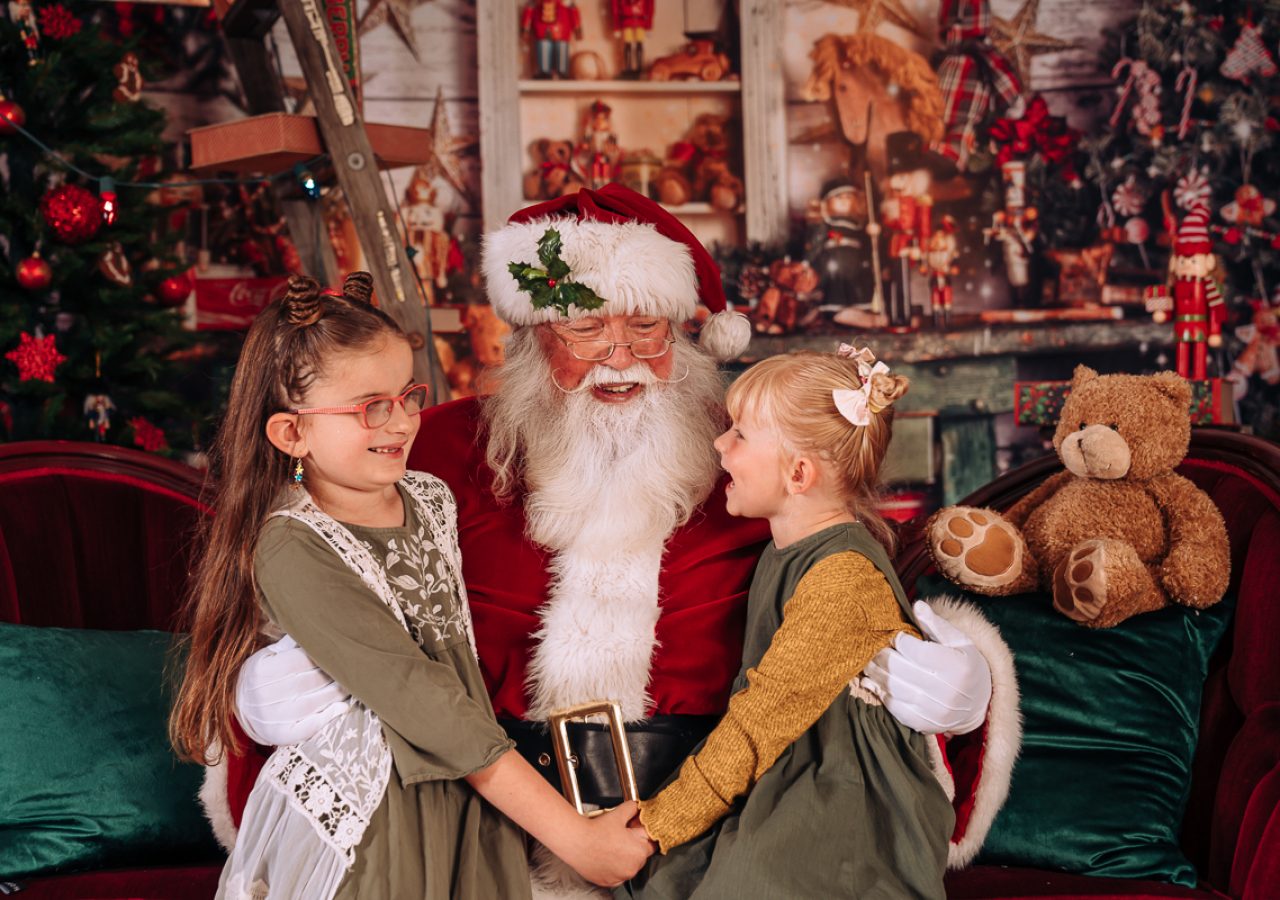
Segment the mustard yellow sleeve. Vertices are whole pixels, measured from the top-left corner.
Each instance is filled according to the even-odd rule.
[[[849,682],[902,630],[914,631],[903,618],[892,589],[883,574],[866,557],[851,551],[829,556],[808,570],[783,608],[783,621],[758,666],[747,670],[748,685],[730,698],[728,711],[698,752],[685,761],[676,780],[639,807],[642,822],[663,853],[698,836],[727,813],[736,797],[745,794],[786,749],[816,722]]]

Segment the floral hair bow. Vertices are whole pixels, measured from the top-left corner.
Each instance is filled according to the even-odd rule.
[[[861,384],[858,389],[837,389],[832,392],[833,400],[841,416],[855,426],[865,426],[871,423],[871,414],[880,412],[884,408],[870,403],[871,379],[874,374],[888,374],[890,370],[886,363],[876,361],[870,348],[855,349],[852,345],[841,343],[837,351],[837,357],[851,360],[856,363]]]

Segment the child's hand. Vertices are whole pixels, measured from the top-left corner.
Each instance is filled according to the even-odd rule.
[[[633,827],[630,823],[639,809],[634,802],[628,801],[615,808],[591,819],[584,819],[583,837],[565,860],[586,880],[605,887],[617,886],[633,876],[643,865],[654,850],[643,827],[637,822]]]

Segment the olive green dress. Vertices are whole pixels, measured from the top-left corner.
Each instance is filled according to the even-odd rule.
[[[674,900],[718,898],[940,898],[954,812],[932,769],[924,736],[901,725],[884,707],[853,696],[847,683],[816,721],[781,753],[742,798],[724,797],[729,811],[698,837],[672,847],[666,855],[654,855],[636,878],[616,891],[617,897]],[[885,551],[861,524],[835,525],[779,550],[772,543],[762,555],[750,588],[742,669],[733,687],[735,694],[749,687],[748,671],[758,668],[783,622],[784,607],[808,571],[835,554],[860,553],[883,575],[876,591],[881,604],[891,604],[884,582],[891,588],[904,625],[918,626]],[[836,587],[833,600],[851,613],[862,598]],[[700,747],[686,766],[697,761]]]
[[[281,516],[268,521],[258,545],[254,563],[262,606],[271,622],[295,639],[317,665],[378,716],[392,757],[392,771],[384,798],[372,816],[355,851],[355,863],[338,887],[337,898],[475,898],[526,898],[531,892],[524,833],[471,789],[463,777],[490,765],[514,745],[495,719],[468,636],[467,619],[448,566],[415,512],[414,503],[404,494],[405,526],[384,528],[344,525],[383,567],[410,630],[401,625],[387,607],[309,525]]]

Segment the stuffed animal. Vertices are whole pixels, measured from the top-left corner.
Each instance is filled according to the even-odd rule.
[[[655,181],[656,192],[660,201],[667,206],[677,206],[693,201],[708,201],[712,185],[718,183],[716,167],[707,168],[709,160],[728,160],[730,147],[730,134],[727,117],[711,113],[702,113],[696,117],[685,138],[672,145],[662,170]],[[722,192],[718,196],[719,202],[728,202],[728,196]],[[735,196],[733,206],[742,198]]]
[[[523,188],[525,199],[553,199],[566,194],[575,192],[583,186],[583,178],[573,169],[574,147],[572,142],[542,138],[532,143],[529,148],[535,167],[524,175]]]
[[[478,384],[479,378],[484,370],[501,364],[505,358],[505,339],[510,333],[510,327],[498,317],[490,305],[470,305],[464,311],[460,321],[469,334],[471,355],[451,365],[446,371],[454,399],[490,392],[479,388],[486,387]]]
[[[1226,378],[1234,387],[1234,396],[1237,401],[1247,393],[1250,376],[1256,374],[1268,385],[1280,384],[1280,356],[1277,351],[1280,341],[1280,307],[1262,300],[1252,300],[1253,315],[1251,324],[1235,328],[1236,337],[1247,344],[1239,354]],[[1273,303],[1277,298],[1273,295]]]
[[[694,189],[695,196],[705,198],[714,208],[722,210],[734,210],[740,206],[746,193],[742,180],[733,174],[726,159],[717,157],[709,157],[703,159],[696,174]]]
[[[769,284],[761,294],[751,317],[755,332],[774,335],[788,333],[795,330],[801,319],[801,307],[808,302],[819,285],[819,277],[806,260],[794,261],[788,257],[774,261],[769,268]]]
[[[1079,623],[1094,628],[1110,628],[1133,616],[1175,604],[1197,608],[1209,607],[1222,599],[1229,579],[1229,546],[1223,518],[1208,496],[1173,470],[1186,454],[1190,438],[1190,385],[1172,371],[1152,376],[1105,375],[1078,365],[1052,442],[1067,470],[1054,475],[1003,514],[971,507],[949,507],[936,514],[926,525],[929,548],[942,574],[975,593],[999,597],[1039,589],[1052,590],[1054,608]]]

